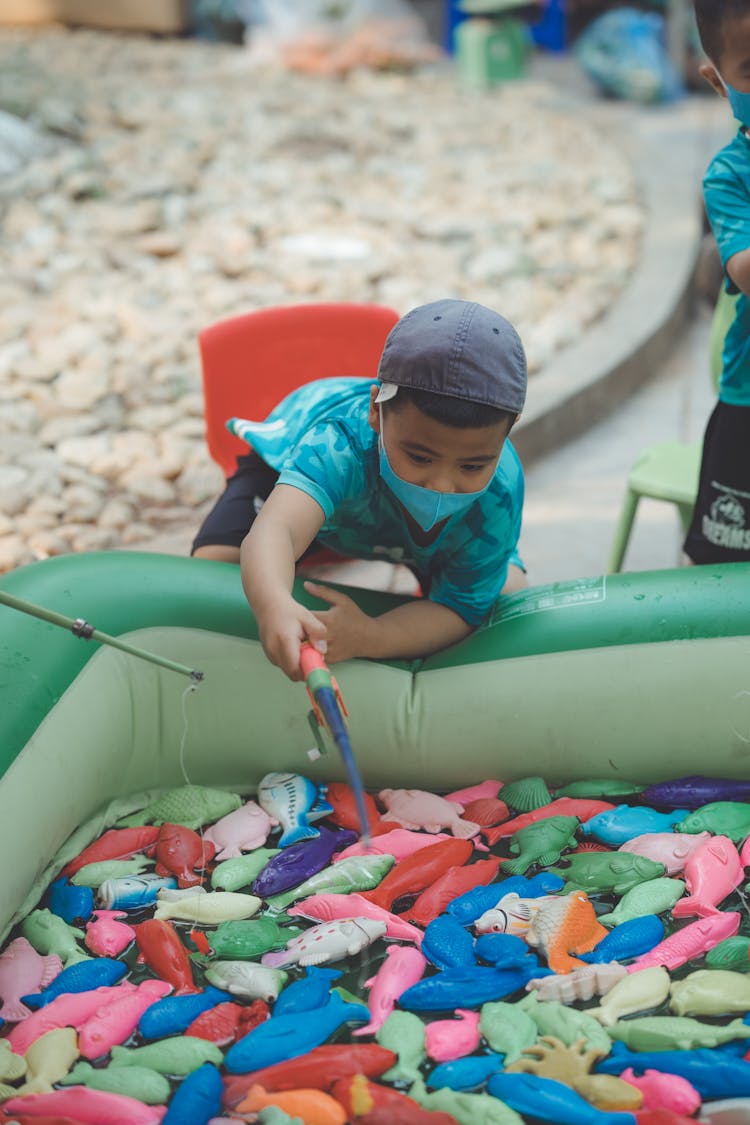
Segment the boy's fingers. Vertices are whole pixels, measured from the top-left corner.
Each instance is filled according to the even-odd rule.
[[[311,593],[332,605],[341,605],[350,600],[347,595],[328,587],[309,581],[305,581],[304,585],[306,590]]]
[[[323,655],[327,652],[327,627],[323,621],[319,620],[315,614],[311,612],[305,618],[303,625],[307,639],[313,644],[314,648]]]

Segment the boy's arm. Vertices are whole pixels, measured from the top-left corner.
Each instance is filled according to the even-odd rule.
[[[291,596],[296,562],[310,544],[324,521],[324,512],[318,503],[302,490],[286,485],[277,485],[264,504],[242,544],[240,562],[243,588],[258,623],[260,639],[267,656],[293,680],[300,680],[299,651],[301,642],[305,639],[313,640],[323,652],[327,633],[326,625]]]
[[[746,296],[750,296],[750,248],[731,255],[726,264],[726,272],[735,286]]]

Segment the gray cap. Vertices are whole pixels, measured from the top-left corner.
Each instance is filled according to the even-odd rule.
[[[475,302],[453,299],[442,299],[413,309],[399,320],[387,337],[378,368],[378,378],[383,385],[376,401],[386,401],[394,395],[398,386],[421,390],[486,405],[519,414],[524,406],[527,381],[526,357],[520,337],[511,324],[497,313]]]

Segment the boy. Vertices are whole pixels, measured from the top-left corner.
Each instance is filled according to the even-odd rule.
[[[388,335],[379,364],[378,385],[361,378],[316,380],[289,394],[261,424],[234,424],[253,448],[198,534],[193,551],[196,556],[240,562],[244,590],[255,613],[264,651],[292,679],[299,679],[299,644],[308,637],[332,663],[352,657],[407,658],[423,656],[464,639],[481,622],[501,591],[526,585],[522,564],[516,552],[523,499],[523,471],[507,436],[524,406],[527,376],[525,354],[518,334],[504,318],[479,304],[460,300],[443,300],[420,306],[401,318]],[[343,593],[307,581],[306,590],[330,604],[328,611],[309,611],[291,596],[296,564],[315,540],[349,557],[384,558],[407,564],[418,577],[425,597],[372,618]]]
[[[704,193],[707,211],[727,277],[727,292],[738,293],[734,320],[725,338],[719,399],[706,427],[697,501],[683,549],[694,564],[750,560],[750,304],[747,297],[750,293],[750,3],[746,0],[695,0],[695,10],[701,42],[709,61],[700,68],[702,75],[729,104],[740,127],[734,139],[715,156],[704,178]]]

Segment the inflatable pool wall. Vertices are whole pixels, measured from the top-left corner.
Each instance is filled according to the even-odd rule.
[[[266,661],[235,567],[169,556],[123,552],[64,556],[14,571],[0,580],[0,588],[204,672],[205,680],[192,692],[188,678],[107,647],[77,639],[61,628],[0,605],[0,843],[4,859],[0,933],[35,902],[50,875],[49,863],[63,845],[72,853],[160,788],[190,782],[250,791],[269,769],[293,769],[319,780],[344,778],[343,766],[334,753],[312,762],[307,698],[302,684],[293,684]],[[368,787],[405,786],[449,790],[492,776],[508,779],[537,773],[552,781],[609,776],[649,782],[690,773],[750,777],[750,563],[592,578],[535,588],[501,600],[490,622],[460,646],[417,663],[351,661],[336,670],[350,714],[350,733],[363,777]],[[400,599],[364,591],[351,591],[366,612],[379,613]],[[309,605],[315,604],[300,586],[294,593]]]

